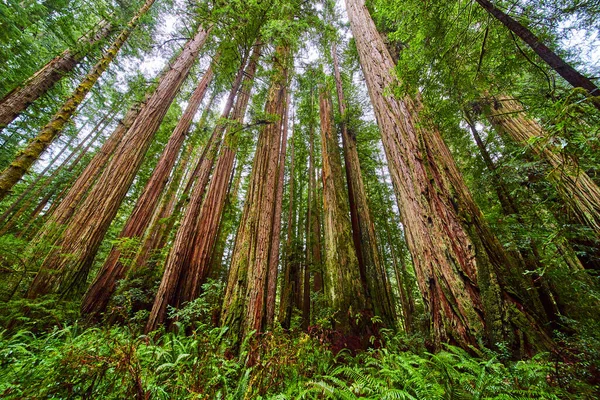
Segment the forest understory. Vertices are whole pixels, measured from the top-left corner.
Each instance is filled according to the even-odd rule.
[[[5,0],[0,11],[0,399],[599,399],[600,395],[600,31],[598,0],[95,0]]]

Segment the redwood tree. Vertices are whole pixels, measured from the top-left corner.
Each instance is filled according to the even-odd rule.
[[[269,259],[272,242],[273,214],[277,188],[277,171],[281,138],[281,121],[284,109],[286,88],[288,81],[288,72],[291,62],[291,50],[289,45],[278,45],[274,54],[271,83],[265,108],[265,115],[277,116],[277,120],[273,121],[262,128],[259,136],[243,212],[233,252],[228,282],[223,305],[222,324],[230,327],[234,350],[238,348],[241,338],[253,330],[260,331],[264,328],[265,306]]]
[[[38,273],[29,288],[27,294],[30,298],[53,292],[64,296],[73,294],[85,280],[101,241],[136,175],[145,153],[158,129],[163,118],[189,72],[210,31],[201,28],[188,42],[176,60],[162,77],[157,88],[123,138],[110,161],[71,220],[69,220],[54,247],[45,258]]]
[[[335,44],[331,48],[338,102],[338,108],[341,120],[340,125],[344,155],[345,168],[348,191],[348,199],[352,224],[352,235],[361,272],[361,279],[365,287],[367,296],[370,297],[374,313],[382,318],[387,326],[394,327],[395,315],[389,289],[387,285],[387,273],[381,259],[378,248],[374,225],[371,217],[365,188],[362,176],[356,141],[356,134],[350,126],[348,119],[347,108]]]
[[[523,288],[519,279],[523,271],[515,271],[515,267],[499,242],[487,226],[479,209],[474,202],[454,161],[438,130],[420,115],[422,111],[418,98],[396,97],[391,92],[399,83],[392,73],[395,65],[362,0],[346,0],[347,9],[361,64],[375,112],[395,189],[399,198],[400,211],[405,228],[408,245],[414,261],[419,286],[431,317],[431,327],[436,346],[448,341],[467,347],[482,342],[490,346],[506,341],[515,353],[532,349],[547,348],[550,342],[540,323],[539,302]]]
[[[204,199],[210,171],[214,163],[215,154],[218,149],[216,144],[208,155],[200,161],[201,170],[205,171],[196,182],[166,262],[165,269],[146,328],[147,332],[154,330],[166,320],[167,306],[178,306],[196,298],[201,285],[208,275],[212,249],[217,233],[220,214],[214,208],[222,205],[218,199],[224,200],[230,172],[223,170],[221,153],[218,161],[205,199]],[[213,136],[220,138],[226,128],[235,129],[243,118],[248,103],[250,91],[260,52],[260,46],[256,46],[246,71],[243,70],[246,57],[242,57],[244,62],[239,69],[222,115],[223,120],[231,115],[234,122],[233,126],[221,122],[214,129]],[[225,142],[220,148],[230,148],[232,137],[228,129]],[[226,181],[222,192],[215,188],[223,181]],[[232,159],[235,153],[230,149]],[[243,79],[246,74],[246,82]],[[245,83],[241,91],[242,83]]]
[[[160,196],[168,182],[169,175],[175,164],[179,153],[190,128],[193,118],[197,112],[213,77],[213,68],[209,66],[190,98],[187,106],[171,136],[152,174],[127,221],[121,231],[119,238],[141,238],[148,227],[152,216],[160,200]],[[85,314],[97,314],[104,311],[109,300],[116,287],[117,282],[126,274],[126,267],[120,260],[120,251],[118,246],[114,246],[100,271],[84,297],[81,310]]]

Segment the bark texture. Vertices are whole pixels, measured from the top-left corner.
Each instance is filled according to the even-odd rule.
[[[165,270],[146,327],[146,333],[155,330],[166,321],[168,305],[177,307],[196,298],[200,287],[207,275],[207,271],[199,265],[206,267],[211,263],[192,263],[192,258],[198,242],[207,239],[200,231],[206,224],[210,225],[213,218],[217,218],[217,230],[220,215],[206,214],[202,217],[201,213],[208,198],[204,201],[204,196],[210,175],[223,133],[227,125],[222,122],[215,127],[211,138],[194,174],[198,176],[193,188],[188,205],[184,214],[165,265]],[[243,118],[249,97],[245,92],[238,93],[243,82],[245,58],[236,76],[221,118],[226,119],[233,113],[235,118]],[[205,253],[211,249],[202,249],[200,259],[210,261],[210,253]],[[211,188],[214,181],[222,178],[216,169],[211,184]],[[257,65],[253,64],[252,78]],[[237,96],[237,102],[234,110],[234,101]],[[229,177],[225,177],[228,183]],[[209,217],[209,221],[204,220]]]
[[[280,293],[280,304],[278,320],[284,329],[290,329],[292,313],[294,305],[294,300],[299,289],[297,283],[298,268],[295,253],[296,212],[297,204],[295,197],[295,148],[293,139],[291,145],[290,168],[290,176],[288,184],[288,195],[289,201],[287,219],[287,227],[285,253],[284,270]]]
[[[279,119],[264,126],[260,132],[244,207],[233,252],[229,277],[223,305],[222,325],[229,327],[233,340],[234,352],[238,349],[241,339],[251,331],[262,331],[264,324],[266,290],[269,260],[272,240],[273,216],[277,185],[277,171],[281,139],[281,121],[283,116],[286,88],[288,81],[288,70],[290,63],[290,48],[286,46],[278,46],[274,55],[271,82],[264,114],[278,116]]]
[[[348,333],[354,333],[359,335],[363,334],[363,327],[371,323],[365,319],[372,317],[372,306],[362,283],[359,264],[352,238],[352,227],[347,199],[347,192],[344,187],[343,175],[339,148],[333,125],[333,115],[332,104],[329,91],[322,87],[320,94],[320,107],[322,162],[325,255],[324,265],[325,293],[335,313],[335,328]]]
[[[519,280],[522,271],[515,271],[511,261],[498,241],[488,228],[479,209],[474,202],[457,167],[439,132],[420,117],[421,106],[417,99],[406,97],[399,99],[389,93],[398,85],[393,73],[394,64],[362,0],[345,0],[361,63],[375,112],[395,189],[399,198],[399,204],[409,249],[412,255],[419,286],[431,317],[431,328],[435,345],[439,348],[443,342],[455,343],[465,348],[482,342],[490,347],[504,341],[516,353],[551,347],[550,341],[540,325],[536,311],[541,307],[522,286]]]
[[[27,172],[32,165],[38,160],[41,155],[60,134],[65,126],[70,120],[85,97],[116,56],[119,51],[137,25],[140,18],[147,12],[155,0],[147,0],[134,17],[129,22],[126,27],[115,40],[78,86],[73,93],[34,139],[17,155],[15,159],[5,170],[0,173],[0,201],[8,194],[12,188]]]
[[[45,258],[39,271],[27,292],[28,297],[36,297],[53,291],[63,296],[72,295],[83,283],[105,233],[108,228],[137,173],[145,154],[169,107],[183,83],[208,35],[207,30],[200,29],[196,35],[188,42],[168,72],[164,74],[155,91],[144,108],[123,138],[110,161],[90,192],[66,227],[54,248]]]
[[[266,299],[266,326],[271,327],[274,321],[277,280],[280,257],[281,228],[283,192],[288,131],[289,119],[290,93],[288,90],[284,113],[282,129],[282,138],[278,166],[278,177],[277,190],[273,220],[272,244],[269,262],[268,277],[268,283]]]
[[[159,202],[161,195],[169,180],[169,176],[176,162],[180,151],[189,131],[192,121],[202,102],[214,74],[211,65],[205,73],[189,99],[187,106],[172,134],[152,174],[118,238],[141,238],[151,222],[151,218]],[[104,311],[116,287],[118,281],[123,278],[127,268],[125,264],[119,260],[121,253],[118,246],[114,246],[100,271],[84,296],[82,307],[82,313],[89,316],[96,315]]]
[[[354,243],[361,273],[361,278],[365,287],[366,294],[371,300],[374,314],[380,316],[386,326],[394,327],[395,315],[389,288],[387,284],[387,274],[380,256],[374,227],[367,200],[366,192],[362,176],[356,141],[356,134],[350,129],[347,119],[346,104],[335,44],[331,49],[332,54],[338,102],[338,107],[341,119],[340,128],[343,143],[346,177]]]
[[[86,55],[86,50],[98,42],[106,38],[112,30],[111,24],[103,20],[96,31],[90,35],[83,36],[78,41],[78,46],[82,49],[67,49],[61,54],[50,61],[23,83],[4,96],[0,101],[0,131],[18,117],[29,105],[42,96],[56,84],[63,77],[74,69]]]

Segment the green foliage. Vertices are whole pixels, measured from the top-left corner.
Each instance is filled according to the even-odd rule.
[[[353,357],[344,352],[334,356],[325,345],[303,333],[295,333],[290,336],[278,331],[247,337],[239,357],[234,358],[227,350],[227,342],[224,338],[226,327],[214,327],[209,324],[196,324],[190,335],[185,335],[186,325],[178,322],[173,332],[138,336],[133,327],[85,328],[76,322],[67,326],[54,328],[44,333],[22,330],[12,334],[5,332],[0,335],[0,394],[7,399],[30,398],[76,398],[81,397],[111,399],[134,398],[173,399],[360,399],[594,399],[596,388],[584,382],[582,373],[575,368],[586,369],[588,365],[573,365],[568,362],[553,360],[543,353],[528,361],[500,362],[500,355],[490,352],[478,358],[451,345],[438,354],[425,353],[414,339],[401,336],[388,337],[384,348],[368,351]],[[206,312],[207,308],[200,302],[179,314],[182,321],[186,315]],[[598,343],[579,343],[597,347]]]

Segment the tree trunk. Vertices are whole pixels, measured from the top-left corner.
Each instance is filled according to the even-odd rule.
[[[513,140],[523,146],[528,146],[536,155],[549,164],[553,171],[546,176],[555,187],[563,200],[571,209],[581,223],[586,225],[595,233],[596,237],[600,237],[600,189],[586,173],[579,166],[576,160],[568,156],[562,155],[560,148],[556,143],[535,120],[528,118],[521,105],[517,101],[506,96],[502,95],[491,99],[485,108],[485,112],[492,125],[502,133],[506,134]]]
[[[222,325],[229,327],[233,340],[233,350],[237,351],[243,336],[254,330],[260,333],[264,326],[266,286],[270,253],[272,242],[273,216],[277,185],[277,171],[281,139],[281,126],[288,82],[288,69],[290,65],[290,48],[286,46],[277,46],[273,62],[273,73],[265,109],[265,115],[280,117],[279,119],[263,127],[259,135],[249,186],[233,252],[228,282],[223,305]]]
[[[334,327],[348,334],[354,334],[361,338],[365,334],[372,316],[372,306],[362,284],[360,269],[352,237],[352,227],[347,199],[347,193],[344,189],[340,152],[333,128],[333,112],[330,94],[325,88],[321,88],[320,101],[321,136],[322,150],[322,174],[323,184],[325,256],[324,265],[325,293],[332,308],[336,313]]]
[[[367,295],[371,300],[374,314],[381,317],[385,326],[393,327],[395,322],[395,313],[386,282],[387,272],[383,264],[379,253],[375,231],[369,208],[358,155],[355,132],[351,131],[348,125],[348,116],[346,112],[346,105],[335,44],[331,48],[333,61],[339,111],[341,120],[340,127],[344,152],[345,167],[348,189],[348,195],[353,235],[352,235],[360,268],[362,282]]]
[[[146,152],[167,111],[191,68],[208,35],[206,30],[200,29],[193,39],[188,42],[171,68],[162,78],[156,90],[150,98],[148,102],[122,140],[114,155],[72,219],[70,220],[55,247],[44,260],[40,270],[29,288],[27,296],[31,298],[55,291],[62,296],[72,295],[85,280],[99,246],[108,228],[137,173]]]
[[[59,188],[59,182],[54,182],[58,175],[65,169],[69,171],[86,152],[89,147],[95,142],[105,129],[111,114],[106,114],[94,127],[78,145],[56,169],[48,176],[44,176],[50,166],[44,170],[20,197],[11,206],[5,213],[3,217],[13,211],[16,206],[20,206],[19,208],[6,223],[0,231],[0,236],[8,231],[18,222],[21,216],[29,207],[32,202],[39,200],[39,196],[45,189],[50,189],[44,197],[34,209],[28,218],[24,223],[28,226],[37,216],[53,195]],[[26,231],[27,227],[20,229],[19,236]],[[70,165],[69,163],[74,156],[78,156]],[[63,153],[62,149],[56,159]],[[63,150],[71,143],[69,142]]]
[[[545,45],[527,28],[495,6],[490,0],[476,0],[485,10],[497,19],[512,32],[521,38],[524,42],[528,44],[533,51],[563,78],[574,87],[579,87],[584,89],[591,95],[596,97],[600,95],[600,91],[596,85],[588,78],[579,73],[554,52]],[[595,100],[593,103],[596,108],[600,109],[600,101]]]
[[[36,225],[41,225],[46,218],[44,218],[38,221],[38,217],[52,197],[55,196],[52,205],[47,211],[44,216],[45,217],[51,214],[54,209],[55,203],[58,203],[64,196],[65,192],[77,178],[76,173],[74,176],[53,184],[51,189],[38,204],[28,217],[26,226],[21,230],[20,237],[31,238],[32,234],[32,228],[35,223],[40,222]],[[66,172],[71,174],[87,154],[92,145],[95,144],[111,121],[107,121],[103,126],[99,128],[94,136],[79,152],[76,159],[66,168]],[[62,171],[55,171],[46,182],[50,182]],[[65,187],[58,195],[54,196],[62,187]]]
[[[280,305],[278,317],[278,321],[284,329],[289,329],[291,324],[291,320],[294,302],[293,302],[295,290],[294,285],[296,273],[294,251],[296,211],[295,190],[294,186],[295,180],[295,148],[294,143],[295,139],[293,136],[291,146],[290,169],[290,176],[288,184],[288,202],[289,200],[287,219],[287,228],[285,252],[284,263],[284,270],[280,293]]]
[[[480,341],[489,347],[501,342],[506,342],[515,354],[549,348],[551,341],[541,327],[537,312],[541,307],[522,286],[522,271],[516,271],[501,245],[486,225],[481,212],[474,202],[457,167],[439,132],[419,116],[420,103],[408,97],[398,99],[387,93],[399,83],[392,74],[394,64],[362,0],[346,0],[350,23],[380,130],[395,189],[399,197],[400,210],[420,289],[431,317],[434,345],[438,348],[445,342],[455,343],[464,348],[479,345]]]
[[[198,241],[213,239],[200,231],[205,224],[210,224],[216,218],[217,229],[220,216],[210,213],[203,216],[202,211],[211,194],[210,190],[214,185],[215,180],[224,179],[228,182],[229,175],[225,177],[220,175],[218,162],[205,200],[204,196],[220,139],[226,128],[225,123],[220,123],[214,129],[210,144],[207,144],[208,154],[204,155],[199,164],[198,174],[199,178],[195,184],[165,265],[165,269],[146,328],[146,332],[153,331],[166,321],[168,305],[177,307],[196,298],[200,287],[207,275],[207,271],[196,269],[201,266],[205,267],[210,264],[210,252],[212,247],[204,249],[200,253],[201,261],[194,263],[193,256]],[[221,118],[226,120],[232,113],[237,123],[243,117],[249,97],[249,92],[240,91],[244,76],[245,56],[238,71]],[[256,68],[256,63],[250,63],[248,72],[253,76]],[[221,149],[229,145],[226,140]],[[234,109],[234,101],[237,95],[237,101]]]
[[[0,173],[0,201],[4,198],[47,148],[61,133],[64,127],[70,120],[80,104],[106,69],[114,59],[120,49],[127,40],[140,19],[149,9],[155,0],[146,0],[145,3],[107,50],[63,105],[46,125],[42,129],[36,138],[34,138],[6,169]]]
[[[153,263],[149,263],[153,253],[157,252],[163,248],[184,207],[187,203],[190,191],[192,187],[192,175],[193,169],[189,167],[192,159],[192,154],[196,153],[197,147],[190,143],[186,149],[179,166],[176,175],[180,177],[171,183],[165,198],[162,202],[161,208],[153,219],[148,230],[148,234],[144,240],[137,255],[132,267],[133,271],[138,271],[146,267],[154,267]],[[206,120],[214,102],[216,95],[214,91],[208,103],[198,124],[197,131],[203,130],[206,124]],[[205,149],[210,148],[215,138],[209,137],[204,144]],[[184,187],[180,194],[177,193],[180,187]],[[174,204],[168,199],[172,195]],[[202,160],[204,153],[197,159]]]
[[[266,299],[266,321],[265,326],[272,327],[274,320],[278,269],[280,258],[281,228],[283,192],[287,143],[289,120],[289,113],[291,96],[288,89],[287,97],[284,109],[284,115],[283,119],[281,148],[279,157],[277,190],[273,220],[272,244],[269,262],[268,277],[268,283]]]
[[[85,56],[87,52],[86,50],[98,42],[104,39],[111,33],[112,29],[111,24],[103,20],[99,25],[98,30],[90,35],[85,35],[78,40],[78,47],[83,48],[80,50],[75,50],[67,49],[61,54],[50,61],[23,83],[4,96],[0,101],[0,132],[13,121],[32,103],[37,99],[45,94],[49,90],[64,76],[73,70]]]
[[[120,234],[118,238],[141,238],[148,227],[160,199],[161,194],[169,181],[169,176],[177,160],[177,157],[186,138],[193,119],[197,112],[203,100],[209,85],[213,77],[213,69],[210,65],[189,99],[187,106],[172,134],[153,172]],[[105,310],[118,282],[127,273],[127,266],[119,260],[121,253],[118,246],[113,246],[103,266],[85,294],[82,304],[82,313],[91,317],[97,316]]]

